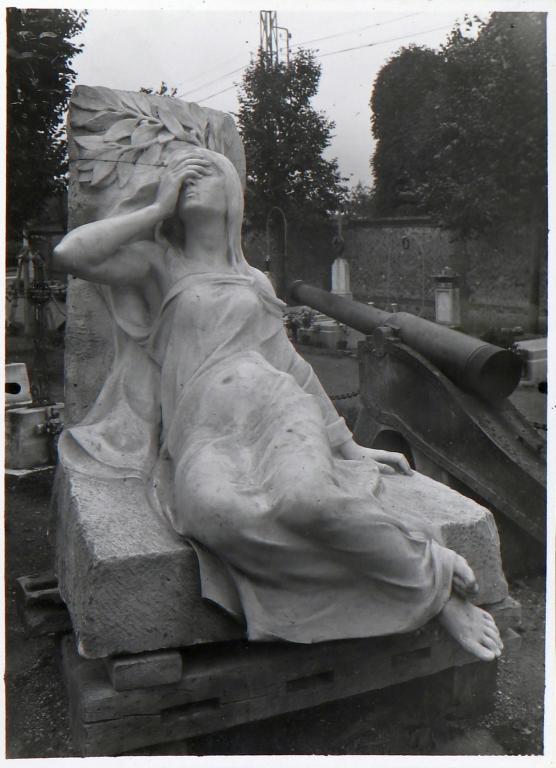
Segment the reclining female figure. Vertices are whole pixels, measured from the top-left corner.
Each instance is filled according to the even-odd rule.
[[[451,506],[456,492],[412,471],[403,455],[357,446],[310,367],[289,342],[282,323],[282,306],[265,275],[248,265],[241,250],[242,188],[234,166],[221,154],[198,148],[172,154],[152,204],[71,230],[55,250],[55,265],[73,275],[108,287],[109,304],[126,342],[145,360],[145,372],[117,363],[117,416],[108,418],[103,396],[82,425],[66,430],[60,442],[61,459],[84,468],[96,463],[103,473],[143,477],[155,509],[162,510],[176,531],[191,541],[199,556],[204,594],[244,621],[251,640],[286,640],[303,643],[406,632],[416,629],[435,616],[464,649],[486,661],[501,655],[502,643],[492,616],[469,601],[478,588],[472,570],[462,557],[446,547],[421,516],[434,486],[434,497]]]

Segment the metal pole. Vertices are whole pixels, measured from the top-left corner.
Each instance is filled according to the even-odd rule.
[[[286,62],[288,66],[290,62],[290,60],[289,41],[291,37],[291,34],[287,28],[282,27],[278,26],[277,29],[282,31],[285,32],[286,43],[285,48],[286,46]]]
[[[282,216],[284,232],[283,257],[281,273],[276,275],[277,281],[277,290],[278,294],[285,295],[286,277],[287,253],[287,241],[288,229],[286,216],[283,210],[278,206],[272,206],[267,213],[266,222],[267,245],[267,249],[269,253],[270,235],[270,220],[273,212],[278,211]]]

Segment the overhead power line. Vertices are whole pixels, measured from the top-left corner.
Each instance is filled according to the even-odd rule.
[[[197,100],[197,103],[200,103],[230,90],[231,90],[237,86],[233,83],[232,85],[224,89],[210,95]]]
[[[347,35],[390,24],[416,16],[421,15],[421,13],[418,12],[401,16],[383,22],[379,22],[343,32],[336,33],[326,36],[304,41],[295,45],[296,48],[312,43]],[[204,83],[191,89],[178,93],[176,97],[181,98],[218,82],[233,74],[240,72],[245,67],[243,66],[229,72],[225,73],[210,81]],[[238,57],[232,57],[232,59],[227,59],[225,63]],[[287,46],[279,50],[287,50]],[[198,74],[193,80],[200,78]],[[210,96],[203,99],[203,101],[212,97]],[[254,52],[249,52],[253,56]],[[216,71],[213,68],[212,72]]]
[[[232,61],[236,61],[243,58],[243,53],[236,53],[235,55],[227,58],[208,70],[204,70],[196,75],[187,78],[187,87],[193,82],[201,80],[219,71],[223,67],[229,65]],[[184,80],[175,83],[175,88],[180,88],[184,86],[185,82]]]
[[[371,24],[366,26],[343,32],[335,33],[334,34],[305,41],[295,45],[297,47],[338,37],[356,33],[365,31],[369,29],[393,23],[416,16],[421,15],[422,11],[398,17],[387,21]]]
[[[418,32],[412,34],[375,42],[360,45],[328,52],[321,54],[317,54],[315,58],[320,58],[341,53],[348,52],[364,48],[373,47],[379,45],[411,38],[432,32],[448,28],[446,24],[438,27],[432,28]]]
[[[179,97],[188,95],[196,91],[201,90],[222,80],[227,77],[237,73],[243,70],[246,66],[242,66],[215,78],[215,79],[196,87],[192,89],[181,93]]]
[[[409,39],[436,31],[440,31],[444,29],[449,29],[448,25],[444,25],[424,30],[407,35],[397,37],[359,45],[347,48],[316,54],[314,58],[323,58],[329,56],[377,46],[399,41]],[[236,86],[234,84],[229,87],[198,100],[199,103],[205,101],[230,90]],[[244,67],[235,71],[240,71],[246,67]]]

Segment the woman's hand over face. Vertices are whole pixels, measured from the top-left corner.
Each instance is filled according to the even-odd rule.
[[[182,157],[170,162],[160,182],[155,203],[158,208],[162,219],[170,218],[175,210],[180,192],[184,184],[194,179],[198,179],[209,172],[211,165],[210,161],[200,156],[189,155],[186,157]]]

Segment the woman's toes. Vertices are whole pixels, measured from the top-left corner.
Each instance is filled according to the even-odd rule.
[[[481,609],[481,613],[484,620],[491,625],[495,626],[496,628],[496,624],[493,618],[490,613]]]
[[[477,643],[473,649],[473,653],[480,659],[484,661],[490,661],[494,660],[497,656],[497,650],[486,646],[481,643]]]
[[[484,637],[480,644],[490,654],[490,658],[497,658],[501,656],[501,651],[496,643],[488,638]]]
[[[485,647],[494,652],[497,658],[501,655],[503,648],[503,644],[500,637],[498,633],[494,633],[488,630],[484,632],[481,642]]]
[[[484,631],[485,636],[489,637],[492,640],[500,647],[503,647],[501,639],[499,633],[492,630],[488,628],[487,627]]]

